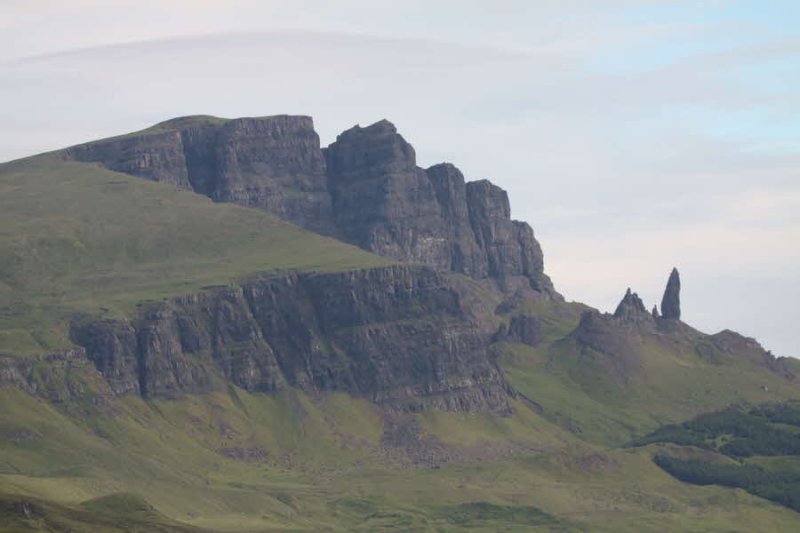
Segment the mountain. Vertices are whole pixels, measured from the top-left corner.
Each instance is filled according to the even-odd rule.
[[[77,146],[66,150],[66,156],[77,161],[98,162],[108,169],[192,190],[218,201],[259,208],[301,227],[349,242],[379,255],[469,275],[477,279],[525,276],[535,289],[552,291],[552,284],[544,274],[542,251],[528,224],[511,220],[507,193],[486,180],[466,183],[462,174],[451,164],[436,165],[426,170],[416,166],[415,151],[386,119],[365,128],[355,127],[339,135],[334,143],[322,150],[310,116],[282,116],[228,120],[202,116],[173,119],[138,133]]]
[[[0,165],[0,531],[497,531],[552,531],[791,530],[800,523],[795,511],[741,490],[685,484],[656,465],[665,445],[628,446],[664,428],[734,404],[800,400],[796,361],[772,356],[755,341],[730,331],[707,335],[680,321],[680,279],[676,268],[669,277],[659,315],[629,289],[612,315],[561,298],[544,272],[543,253],[528,224],[511,219],[507,193],[486,180],[470,182],[450,163],[419,169],[411,146],[388,120],[348,130],[323,149],[310,118],[287,116],[234,119],[203,116],[172,119],[149,129]]]

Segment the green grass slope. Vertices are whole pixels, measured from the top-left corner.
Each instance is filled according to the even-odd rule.
[[[676,332],[630,330],[619,334],[627,337],[617,352],[603,353],[579,344],[567,334],[578,325],[582,304],[542,304],[533,312],[543,320],[544,342],[534,348],[520,344],[510,344],[503,347],[500,364],[514,388],[538,405],[544,415],[584,440],[607,446],[620,446],[665,424],[683,422],[697,415],[742,402],[756,403],[800,398],[800,384],[744,356],[728,355],[711,358],[702,355],[708,338],[696,332],[687,337],[682,329]]]
[[[203,533],[204,530],[176,522],[154,512],[144,499],[135,495],[121,494],[108,496],[89,501],[78,507],[64,505],[27,496],[0,494],[0,531],[13,533],[51,531],[106,533]]]
[[[65,160],[56,152],[0,165],[0,352],[12,355],[42,353],[68,345],[63,325],[70,315],[78,311],[115,316],[129,314],[137,303],[188,293],[209,285],[224,284],[251,274],[279,269],[340,270],[387,264],[386,260],[337,241],[306,232],[261,211],[224,204],[215,204],[205,197],[165,185],[117,173],[93,165]]]
[[[540,346],[505,345],[499,362],[520,394],[508,416],[449,412],[397,413],[343,394],[310,395],[292,389],[275,395],[249,393],[232,387],[166,401],[107,396],[87,378],[77,400],[50,403],[12,387],[0,388],[0,532],[237,531],[430,531],[778,531],[799,529],[800,514],[738,489],[684,484],[653,464],[653,447],[626,448],[621,445],[666,423],[683,421],[699,412],[742,400],[797,396],[796,386],[743,360],[709,361],[697,357],[688,345],[672,346],[652,337],[637,341],[637,371],[621,382],[603,362],[607,354],[580,352],[568,339],[586,306],[539,301],[523,303],[516,312],[529,312],[542,321],[543,342]],[[386,260],[333,240],[306,232],[259,211],[212,202],[203,196],[63,158],[55,152],[0,165],[0,353],[23,356],[68,347],[65,324],[77,312],[110,317],[131,316],[138,303],[163,299],[279,269],[340,270],[388,264]],[[153,132],[172,127],[169,122],[154,127]]]
[[[650,449],[611,449],[588,444],[516,401],[514,414],[507,417],[436,412],[405,416],[419,424],[418,443],[388,443],[384,431],[387,414],[368,402],[340,394],[316,398],[292,392],[271,396],[232,391],[150,403],[134,397],[118,398],[101,405],[49,405],[14,389],[0,392],[0,454],[0,531],[65,531],[64,522],[75,532],[118,531],[107,526],[110,515],[133,531],[143,523],[157,524],[153,531],[181,531],[175,523],[213,531],[484,531],[750,531],[793,530],[800,522],[798,514],[737,489],[685,485],[653,464]],[[444,460],[432,467],[409,464],[409,457],[436,449]],[[41,510],[31,519],[18,504],[32,501]]]

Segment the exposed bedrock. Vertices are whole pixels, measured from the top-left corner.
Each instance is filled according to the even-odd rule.
[[[388,121],[384,120],[364,128],[357,126],[339,135],[326,151],[329,181],[337,226],[344,239],[376,253],[397,259],[425,264],[479,278],[494,278],[502,281],[511,276],[524,276],[536,290],[554,293],[552,285],[543,272],[543,253],[529,225],[511,219],[509,200],[505,191],[486,180],[467,183],[459,169],[447,163],[432,166],[426,170],[418,167],[414,150]]]
[[[680,320],[681,315],[680,304],[680,277],[677,268],[673,268],[668,280],[662,300],[661,307],[661,311],[663,318],[667,319]]]
[[[628,288],[623,298],[616,308],[613,317],[628,322],[641,322],[648,323],[653,322],[654,317],[653,313],[648,313],[643,302],[637,293],[633,292]]]
[[[209,120],[193,117],[172,120],[158,125],[151,130],[80,145],[67,150],[68,155],[80,161],[98,162],[112,170],[178,186],[206,195],[217,201],[231,202],[268,211],[299,226],[323,233],[331,233],[331,206],[326,184],[325,162],[320,147],[320,142],[310,117],[280,115],[266,118],[245,118],[227,121]]]
[[[107,321],[74,324],[73,339],[85,347],[88,356],[118,394],[138,392],[146,397],[169,397],[212,390],[227,381],[248,390],[270,392],[292,386],[311,391],[344,391],[399,409],[412,411],[432,407],[458,411],[507,410],[510,390],[492,356],[491,335],[481,327],[462,302],[462,295],[439,273],[427,267],[395,266],[339,273],[319,274],[285,274],[254,279],[241,285],[210,290],[155,305],[143,311],[134,323]],[[517,327],[521,336],[533,334],[524,324]]]
[[[487,181],[466,182],[459,169],[447,162],[424,169],[417,166],[415,151],[390,122],[383,120],[365,128],[357,126],[342,133],[327,149],[322,149],[310,116],[280,116],[223,120],[206,117],[186,117],[164,122],[149,130],[72,147],[65,152],[75,160],[100,163],[113,170],[190,189],[216,200],[265,210],[306,229],[345,240],[380,255],[468,275],[476,279],[493,278],[505,287],[511,277],[525,277],[533,288],[548,295],[557,296],[543,269],[543,253],[528,223],[511,220],[507,192]]]
[[[112,393],[109,387],[108,382],[87,357],[84,348],[77,348],[38,356],[19,357],[0,355],[0,388],[13,387],[55,403],[63,402],[88,397],[98,403]]]

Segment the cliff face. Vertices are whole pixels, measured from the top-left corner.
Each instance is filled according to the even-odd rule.
[[[511,219],[507,193],[486,180],[468,183],[457,168],[449,164],[436,165],[426,170],[417,166],[414,148],[385,120],[364,128],[357,126],[341,134],[329,148],[322,150],[311,119],[300,115],[222,120],[191,116],[159,124],[154,130],[68,148],[67,155],[81,161],[98,162],[111,169],[193,190],[217,200],[265,210],[301,227],[350,242],[380,255],[468,275],[477,279],[494,278],[503,283],[510,277],[520,276],[528,279],[532,288],[556,296],[551,283],[543,271],[543,253],[529,225]]]
[[[292,386],[311,391],[345,391],[394,408],[412,411],[430,407],[461,411],[507,410],[509,388],[489,353],[490,335],[479,327],[463,304],[461,295],[436,271],[423,267],[399,266],[330,274],[291,274],[255,279],[239,286],[221,288],[177,299],[148,308],[134,322],[102,321],[73,325],[73,340],[85,348],[86,354],[116,394],[139,393],[146,397],[173,397],[185,393],[204,393],[229,381],[244,389],[270,392]]]
[[[320,147],[320,142],[310,117],[281,115],[267,118],[246,118],[219,122],[188,118],[169,121],[156,126],[164,132],[146,132],[85,144],[68,149],[68,155],[79,161],[98,162],[113,170],[193,190],[213,199],[263,209],[300,226],[324,233],[331,228],[330,196],[326,188],[325,162]]]
[[[505,191],[485,180],[467,183],[459,170],[451,164],[436,165],[426,170],[417,167],[414,150],[388,121],[382,121],[365,128],[356,127],[342,133],[326,151],[330,189],[332,193],[335,217],[345,239],[373,252],[397,259],[421,263],[479,278],[491,277],[502,281],[511,276],[525,276],[536,290],[552,291],[552,286],[543,272],[543,253],[528,224],[511,220],[508,197]]]
[[[376,253],[397,259],[419,262],[449,270],[448,243],[441,227],[442,215],[433,186],[422,169],[417,168],[414,150],[396,131],[390,123],[383,121],[366,128],[356,127],[341,134],[326,151],[330,186],[333,198],[336,221],[344,239]]]
[[[180,131],[167,131],[162,133],[143,135],[131,135],[104,140],[69,148],[67,154],[78,161],[98,162],[110,169],[119,172],[133,175],[187,189],[191,188]]]

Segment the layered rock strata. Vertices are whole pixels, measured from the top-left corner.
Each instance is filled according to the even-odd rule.
[[[134,321],[99,321],[74,324],[72,336],[117,394],[137,393],[148,398],[170,398],[186,393],[205,393],[228,381],[249,391],[275,392],[291,386],[312,392],[343,391],[403,410],[415,411],[428,407],[459,411],[507,411],[510,389],[493,360],[490,336],[475,323],[459,294],[440,273],[425,267],[395,266],[340,273],[320,274],[291,273],[255,279],[240,285],[209,290],[149,307]]]
[[[188,117],[165,122],[146,131],[69,148],[66,155],[79,161],[99,163],[113,170],[170,184],[206,195],[215,200],[262,209],[304,228],[352,243],[380,255],[468,275],[476,279],[493,278],[503,286],[510,277],[525,277],[534,289],[557,297],[549,279],[543,272],[543,253],[529,224],[511,219],[507,192],[485,180],[467,183],[458,168],[446,163],[423,169],[417,166],[415,151],[386,119],[365,128],[357,126],[344,132],[324,151],[309,116],[281,116],[224,120],[207,117]]]

